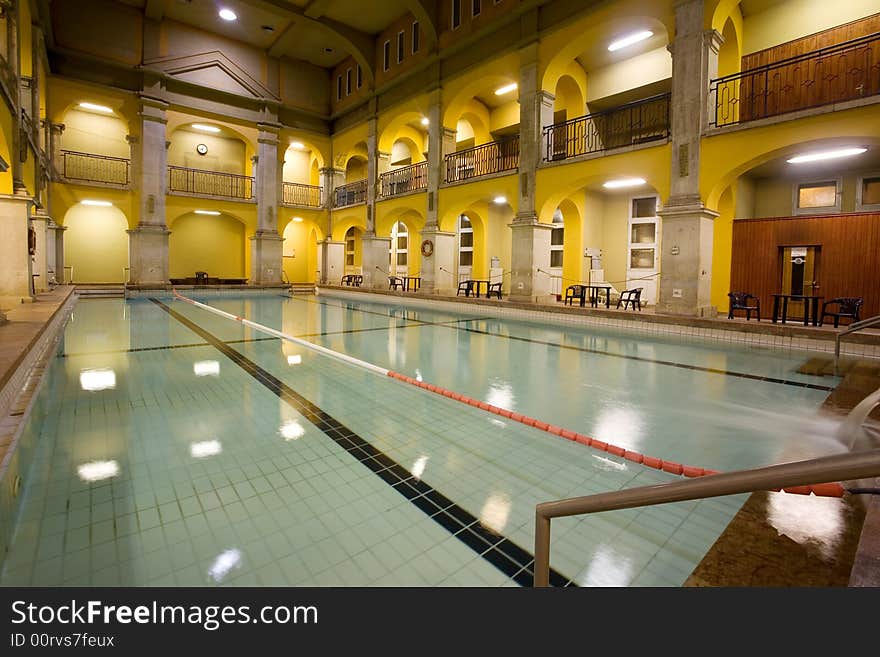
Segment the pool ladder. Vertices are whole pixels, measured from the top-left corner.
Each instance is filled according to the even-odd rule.
[[[880,315],[874,316],[849,325],[846,329],[837,334],[835,338],[835,350],[834,367],[835,375],[838,375],[839,371],[840,343],[843,336],[868,328],[875,326],[880,325]]]

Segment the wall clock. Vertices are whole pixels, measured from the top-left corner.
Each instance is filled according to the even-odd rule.
[[[199,144],[198,144],[196,148],[197,152],[201,155],[205,155],[208,151],[208,146],[202,143],[201,143]]]

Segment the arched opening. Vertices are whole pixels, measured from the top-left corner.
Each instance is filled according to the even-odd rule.
[[[346,275],[353,274],[362,274],[362,238],[363,232],[359,227],[352,226],[346,231],[344,240],[345,244],[345,261],[344,270]]]
[[[64,179],[112,184],[123,185],[129,183],[129,163],[131,152],[127,137],[129,133],[128,122],[114,115],[105,112],[85,109],[76,106],[69,109],[63,117],[64,131],[61,137],[61,173]]]
[[[726,22],[722,33],[723,39],[723,43],[719,51],[718,60],[718,77],[722,77],[739,72],[741,67],[741,46],[736,28],[732,19],[728,18]]]
[[[294,217],[286,226],[283,233],[284,242],[282,246],[283,268],[286,280],[292,283],[315,282],[318,267],[317,248],[318,237],[316,228],[310,222],[306,222],[300,217]]]
[[[250,199],[253,195],[253,178],[255,171],[249,157],[250,147],[247,141],[236,132],[225,126],[197,122],[179,126],[170,134],[167,160],[169,168],[168,191],[173,192],[243,199]]]
[[[563,75],[557,83],[555,92],[553,124],[560,123],[583,115],[585,110],[585,100],[580,88],[574,78],[569,75]]]
[[[120,283],[128,279],[126,270],[129,264],[129,255],[128,222],[122,211],[113,205],[96,205],[80,203],[68,209],[62,224],[67,228],[64,237],[64,254],[66,266],[72,267],[71,278],[77,283]]]
[[[245,272],[245,251],[246,247],[245,226],[240,220],[226,213],[214,214],[206,214],[191,212],[178,217],[170,226],[171,232],[169,239],[169,277],[174,278],[193,278],[197,271],[206,272],[210,278],[243,278],[247,276]]]

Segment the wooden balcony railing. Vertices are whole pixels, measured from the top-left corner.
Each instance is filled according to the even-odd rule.
[[[450,154],[446,156],[446,182],[455,182],[518,168],[519,162],[519,135],[507,139],[491,142]]]
[[[546,145],[544,160],[551,161],[627,146],[666,139],[670,133],[670,94],[663,94],[545,127],[543,131]]]
[[[720,127],[737,124],[796,111],[880,94],[880,32],[713,80],[710,85],[710,125]]]
[[[252,177],[228,173],[207,171],[176,166],[168,166],[168,193],[179,192],[248,200],[252,198],[254,181]]]
[[[282,203],[286,205],[296,205],[314,207],[320,207],[322,203],[322,187],[304,184],[288,182],[284,182],[282,186]]]
[[[389,171],[380,175],[380,184],[381,196],[390,197],[411,192],[427,189],[427,181],[428,167],[427,162],[423,162]]]
[[[333,207],[337,208],[351,206],[366,202],[367,180],[361,180],[338,187],[334,190],[333,203]]]
[[[61,152],[62,175],[65,179],[86,182],[118,185],[123,186],[129,183],[130,160],[129,159],[63,150]]]

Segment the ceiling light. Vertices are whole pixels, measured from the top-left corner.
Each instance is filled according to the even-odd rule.
[[[296,216],[291,219],[295,222],[303,222],[303,218],[301,217]]]
[[[205,132],[213,133],[217,133],[221,132],[220,128],[213,126],[195,123],[190,125],[193,129]]]
[[[204,215],[217,216],[221,215],[221,211],[203,210],[195,210],[194,212],[195,214]]]
[[[224,8],[219,11],[220,18],[226,21],[233,21],[237,19],[237,15],[232,10]]]
[[[503,204],[507,203],[507,200],[505,196],[497,196],[493,199],[493,203],[498,204]]]
[[[646,180],[641,178],[629,178],[627,179],[623,179],[611,180],[603,184],[603,187],[610,189],[614,189],[638,186],[646,184]]]
[[[517,83],[512,83],[501,87],[495,90],[495,95],[502,95],[508,93],[517,89]]]
[[[608,46],[608,50],[612,52],[636,43],[644,40],[654,35],[652,31],[645,30],[628,35],[618,40],[613,42]]]
[[[305,146],[303,142],[294,141],[289,145],[293,148],[299,150],[304,150]]]
[[[867,149],[863,147],[851,147],[847,148],[802,154],[788,159],[787,162],[794,164],[811,162],[852,156],[864,153]]]
[[[421,124],[424,126],[428,126],[429,124],[429,120],[427,117],[423,117],[421,120]]]
[[[95,200],[84,200],[79,203],[87,206],[110,207],[113,205],[112,202],[107,201]]]
[[[105,113],[113,113],[113,110],[109,107],[92,103],[86,102],[79,103],[79,107],[89,110]]]

